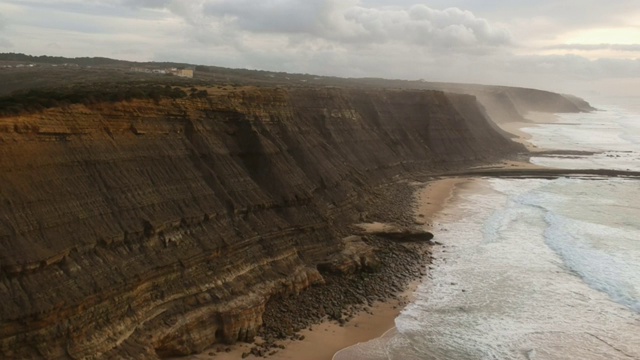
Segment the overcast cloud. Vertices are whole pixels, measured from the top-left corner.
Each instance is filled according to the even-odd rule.
[[[515,2],[464,0],[436,0],[425,2],[414,0],[120,0],[0,0],[0,52],[16,52],[68,56],[102,56],[142,61],[165,60],[233,67],[357,77],[366,76],[442,81],[473,82],[537,87],[558,91],[586,94],[603,84],[603,91],[615,92],[640,91],[640,86],[628,86],[635,78],[640,85],[640,10],[636,0],[605,1],[601,0],[524,0]],[[610,85],[621,79],[625,85],[620,87]]]
[[[582,50],[589,51],[608,50],[623,51],[636,52],[640,52],[640,43],[636,44],[604,44],[562,44],[554,45],[547,47],[547,49]]]

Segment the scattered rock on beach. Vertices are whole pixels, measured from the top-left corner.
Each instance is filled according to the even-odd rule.
[[[260,334],[264,338],[270,335],[279,338],[287,338],[291,337],[295,340],[300,340],[301,336],[287,335],[287,329],[306,329],[312,324],[320,322],[327,317],[343,327],[360,311],[372,312],[367,306],[373,306],[375,302],[395,298],[397,293],[403,290],[410,281],[421,276],[425,265],[429,263],[430,253],[421,249],[430,246],[426,243],[412,243],[390,242],[377,236],[371,236],[368,242],[375,250],[381,265],[376,272],[358,272],[346,274],[330,273],[324,274],[326,284],[312,287],[296,296],[285,296],[274,298],[267,304],[267,308],[263,316],[264,326]]]
[[[318,267],[324,278],[325,284],[311,287],[297,295],[280,294],[271,298],[263,315],[263,326],[258,335],[267,341],[260,347],[254,346],[249,353],[255,356],[267,356],[274,349],[283,349],[284,345],[274,343],[278,339],[301,340],[305,337],[297,333],[300,329],[304,329],[328,319],[344,326],[358,313],[364,311],[372,315],[371,307],[376,302],[391,299],[397,299],[397,293],[403,290],[410,281],[422,276],[431,260],[431,254],[429,250],[434,234],[415,228],[412,205],[414,188],[405,184],[397,184],[380,191],[377,204],[373,204],[366,214],[367,221],[379,221],[376,226],[383,225],[382,233],[356,233],[360,236],[346,236],[354,233],[352,229],[346,229],[342,235],[346,250],[335,258],[331,258]],[[360,253],[373,255],[380,265],[372,267],[366,265],[370,260],[360,258]],[[351,268],[345,265],[346,260],[360,264]],[[384,226],[390,222],[394,224],[391,228]]]

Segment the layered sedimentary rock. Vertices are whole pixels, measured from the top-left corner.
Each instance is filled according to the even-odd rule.
[[[595,110],[589,103],[580,98],[570,95],[561,95],[547,91],[532,89],[511,87],[478,85],[437,83],[421,84],[422,87],[466,94],[475,96],[494,122],[528,121],[524,118],[528,112],[570,113],[585,112]]]
[[[0,119],[0,354],[7,358],[77,358],[174,356],[196,352],[213,343],[251,339],[262,322],[261,314],[268,299],[275,294],[297,292],[324,279],[316,267],[345,249],[337,229],[356,220],[371,196],[371,190],[399,175],[459,166],[470,162],[493,159],[521,149],[493,130],[473,95],[453,95],[435,91],[237,88],[228,90],[210,89],[209,98],[133,102],[48,109],[40,113]]]

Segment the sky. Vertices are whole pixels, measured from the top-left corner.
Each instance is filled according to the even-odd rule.
[[[531,87],[576,94],[584,97],[604,95],[640,95],[640,5],[637,0],[434,0],[41,0],[0,0],[0,51],[73,57],[98,56],[137,61],[171,61],[218,66],[350,77],[379,77],[399,79],[495,84]]]

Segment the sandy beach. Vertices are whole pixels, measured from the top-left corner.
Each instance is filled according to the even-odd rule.
[[[538,124],[553,123],[558,121],[558,118],[555,114],[539,112],[528,112],[524,117],[529,121],[525,122],[520,121],[510,122],[502,122],[497,125],[502,129],[516,136],[513,140],[525,146],[529,151],[533,152],[542,151],[527,141],[532,137],[527,133],[521,130],[524,128],[534,127]]]
[[[422,280],[415,280],[395,299],[390,299],[384,302],[377,302],[367,309],[358,313],[354,318],[342,326],[335,321],[325,321],[308,329],[301,330],[299,334],[305,338],[297,341],[287,340],[277,342],[284,345],[284,349],[279,349],[268,358],[275,360],[303,359],[312,360],[330,360],[336,352],[352,345],[379,337],[395,327],[394,321],[406,304],[410,303],[412,294]],[[431,181],[427,183],[414,183],[413,186],[422,186],[416,192],[416,201],[414,205],[414,212],[416,223],[422,224],[426,230],[431,230],[433,226],[431,220],[434,214],[444,208],[447,202],[453,195],[453,191],[458,184],[466,180],[462,178],[445,178]],[[188,358],[204,360],[208,359],[231,360],[241,359],[243,353],[248,353],[253,345],[241,343],[231,346],[217,345],[201,354],[195,355]],[[255,355],[247,355],[245,359],[256,359]],[[260,342],[259,337],[256,342]]]

